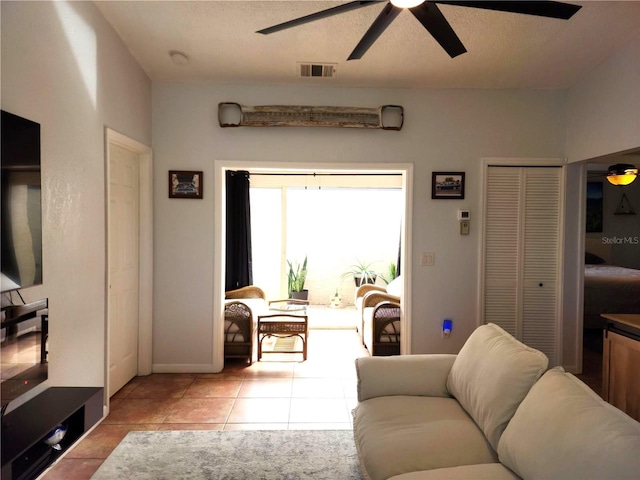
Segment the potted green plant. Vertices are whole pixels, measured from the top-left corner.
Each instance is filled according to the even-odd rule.
[[[288,294],[289,298],[299,299],[304,300],[308,300],[308,290],[304,289],[307,273],[307,257],[306,255],[302,264],[301,264],[287,260],[289,268],[288,273]]]
[[[395,263],[389,263],[388,268],[387,275],[380,275],[380,276],[384,283],[388,285],[391,281],[398,277],[396,265]]]
[[[375,284],[377,274],[373,269],[372,271],[371,265],[356,259],[358,262],[348,267],[348,270],[343,273],[341,277],[343,279],[350,276],[353,277],[356,287],[358,287],[363,284]]]

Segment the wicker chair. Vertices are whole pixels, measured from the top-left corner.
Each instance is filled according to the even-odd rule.
[[[384,287],[372,284],[363,284],[356,288],[355,295],[354,304],[359,312],[361,310],[363,298],[366,294],[372,291],[386,293],[386,288]]]
[[[252,286],[247,286],[225,292],[225,299],[236,299],[259,298],[264,299],[266,298],[265,294],[263,290],[256,286],[250,285]]]
[[[249,363],[252,364],[254,346],[253,342],[256,325],[254,318],[254,313],[249,304],[262,300],[266,304],[264,292],[258,287],[252,286],[248,286],[225,292],[224,329],[224,358],[247,358]]]
[[[224,316],[225,320],[224,353],[225,358],[247,358],[250,364],[252,363],[253,341],[253,315],[251,309],[244,303],[240,301],[233,301],[225,304]]]
[[[362,308],[362,321],[361,334],[363,343],[372,356],[400,355],[400,350],[401,333],[400,328],[400,314],[401,310],[400,297],[377,291],[371,291],[363,297]]]
[[[362,339],[362,343],[366,346],[371,355],[394,355],[400,353],[400,340],[401,336],[400,327],[400,308],[402,285],[402,277],[397,277],[384,287],[370,284],[365,284],[356,289],[355,304],[360,317],[360,325],[358,329]]]

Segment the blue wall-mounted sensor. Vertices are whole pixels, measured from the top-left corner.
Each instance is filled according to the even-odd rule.
[[[445,319],[443,322],[443,334],[448,335],[451,333],[452,329],[452,320],[450,319]]]

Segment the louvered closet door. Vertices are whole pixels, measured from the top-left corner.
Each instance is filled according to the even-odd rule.
[[[486,188],[484,297],[484,321],[497,323],[526,344],[543,352],[548,356],[552,365],[558,364],[558,304],[559,227],[561,199],[561,168],[551,167],[489,167]]]
[[[519,243],[520,231],[521,168],[489,167],[486,192],[485,227],[485,244],[484,315],[485,323],[497,323],[514,336],[518,337],[519,300],[519,281],[520,247]]]
[[[523,238],[524,244],[523,281],[522,342],[544,352],[549,358],[551,365],[557,364],[556,357],[558,302],[557,291],[559,251],[560,187],[560,168],[531,168],[525,170],[524,219],[524,231]]]

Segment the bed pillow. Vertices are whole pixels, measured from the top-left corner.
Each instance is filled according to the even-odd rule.
[[[587,252],[585,252],[585,264],[597,265],[598,264],[604,264],[605,260],[602,258],[594,254]]]
[[[548,368],[548,358],[544,353],[524,345],[499,326],[490,323],[479,327],[474,331],[463,346],[452,366],[447,382],[447,388],[484,432],[492,447],[496,449],[501,435],[522,400],[527,394],[532,386]]]

